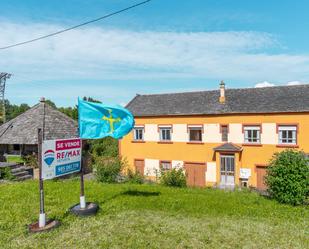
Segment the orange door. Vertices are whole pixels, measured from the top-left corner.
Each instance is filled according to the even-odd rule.
[[[205,180],[206,165],[202,163],[186,163],[185,165],[187,184],[189,186],[204,187],[206,183]]]
[[[256,168],[257,178],[257,189],[262,190],[266,190],[267,188],[266,184],[265,183],[266,168],[265,167],[261,167],[257,166]]]
[[[144,160],[137,159],[134,161],[135,167],[135,171],[142,175],[143,177],[144,173],[144,167],[145,165]]]

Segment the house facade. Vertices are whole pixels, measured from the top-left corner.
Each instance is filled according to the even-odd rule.
[[[188,186],[216,186],[226,188],[232,188],[238,185],[251,186],[262,190],[265,189],[264,178],[267,166],[274,153],[290,148],[309,152],[309,85],[288,86],[265,88],[225,89],[225,85],[222,81],[219,90],[168,94],[146,95],[138,95],[126,106],[135,116],[135,127],[133,131],[119,142],[119,153],[126,158],[131,168],[152,179],[156,179],[160,171],[182,166],[185,170]]]

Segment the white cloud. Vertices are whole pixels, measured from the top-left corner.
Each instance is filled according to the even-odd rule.
[[[291,86],[296,85],[307,84],[309,83],[298,81],[290,81],[286,83],[271,83],[267,81],[263,81],[263,82],[258,83],[253,86],[257,88],[266,87],[280,86],[284,85]]]
[[[270,83],[270,82],[265,81],[263,82],[258,83],[254,86],[257,88],[266,87],[272,87],[276,85],[274,83]]]
[[[172,78],[199,78],[203,77],[221,79],[221,78],[234,79],[254,80],[263,76],[282,79],[283,75],[291,76],[307,75],[309,68],[309,57],[301,55],[268,54],[263,51],[274,46],[278,46],[278,42],[270,34],[254,32],[200,32],[192,33],[114,30],[91,27],[92,28],[79,29],[51,38],[7,50],[0,50],[2,57],[6,60],[0,60],[0,66],[3,70],[12,71],[18,76],[39,80],[50,79],[135,79]],[[8,45],[62,29],[64,27],[41,24],[23,24],[1,23],[0,27],[1,31],[0,46]]]
[[[297,85],[306,84],[306,83],[298,81],[291,81],[286,84],[291,86],[292,85]]]
[[[10,84],[21,85],[32,85],[36,84],[42,88],[42,92],[46,91],[46,82],[57,81],[67,82],[72,81],[89,81],[93,82],[119,80],[133,81],[138,80],[145,82],[152,80],[183,79],[190,81],[190,79],[226,80],[237,81],[257,82],[262,78],[268,78],[280,82],[286,82],[292,79],[309,79],[309,55],[291,55],[282,53],[276,54],[268,52],[272,47],[280,48],[279,42],[271,34],[256,32],[172,32],[114,30],[95,27],[89,27],[82,29],[77,29],[61,35],[22,46],[6,50],[0,50],[1,59],[0,64],[1,71],[6,71],[14,74],[10,80]],[[64,28],[60,26],[44,24],[17,24],[6,22],[0,22],[1,33],[0,40],[0,47],[26,40],[50,33]],[[111,92],[118,93],[120,88],[115,85],[103,84],[94,88],[89,86],[65,87],[72,96],[82,93],[88,94],[92,96],[96,94],[109,94],[103,89],[108,88]],[[19,95],[38,96],[38,91],[33,88],[26,91],[22,88]],[[48,92],[60,98],[65,98],[69,93],[55,89]],[[260,82],[257,86],[269,86],[274,84],[269,82]],[[131,92],[137,91],[128,87]],[[93,89],[101,89],[101,93]]]

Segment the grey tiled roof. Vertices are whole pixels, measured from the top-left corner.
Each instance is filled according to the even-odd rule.
[[[38,144],[38,128],[42,128],[45,122],[44,132],[44,136],[45,140],[67,138],[77,137],[77,129],[78,125],[77,122],[64,114],[45,103],[41,102],[27,111],[8,122],[0,126],[0,144]],[[43,110],[45,105],[45,111]]]
[[[232,143],[227,143],[223,144],[214,148],[214,151],[220,151],[229,152],[233,152],[242,151],[242,148],[241,147],[236,145]]]
[[[219,90],[191,92],[164,94],[142,95],[137,95],[126,107],[136,116],[148,116],[173,115],[224,114],[256,113],[299,112],[309,112],[309,84],[303,85],[256,88],[230,89],[225,89],[226,100],[225,104],[219,103]]]

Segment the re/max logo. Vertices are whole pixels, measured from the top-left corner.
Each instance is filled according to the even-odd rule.
[[[72,157],[80,156],[80,150],[78,149],[79,150],[75,150],[63,152],[57,152],[56,156],[57,160],[62,159],[64,159]]]

